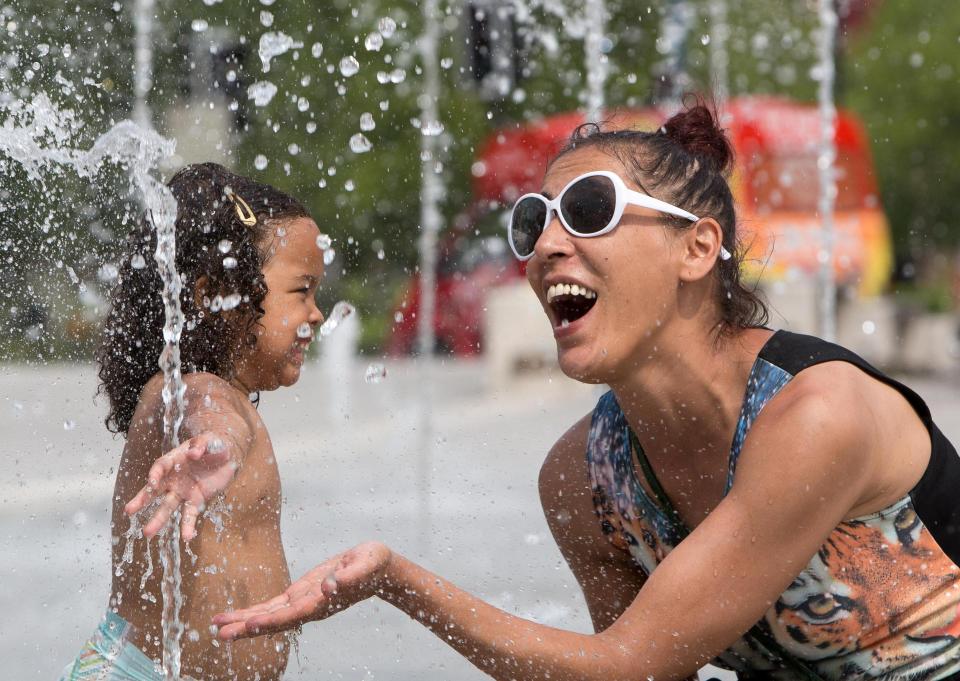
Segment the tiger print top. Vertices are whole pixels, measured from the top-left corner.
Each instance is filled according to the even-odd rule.
[[[941,680],[960,672],[960,508],[955,495],[960,486],[960,457],[933,422],[927,405],[916,393],[885,375],[848,350],[813,337],[779,331],[770,337],[753,365],[729,457],[726,491],[732,486],[739,454],[753,422],[767,403],[801,370],[826,361],[846,361],[898,390],[912,405],[931,434],[932,456],[922,479],[907,495],[881,511],[843,522],[836,527],[809,563],[753,629],[717,658],[714,664],[736,671],[740,679],[818,679],[837,681],[875,678]],[[593,413],[586,454],[595,506],[603,530],[613,544],[629,552],[639,567],[649,575],[685,535],[686,529],[672,510],[650,497],[640,483],[637,467],[650,469],[641,450],[630,445],[636,441],[612,391],[603,395]]]

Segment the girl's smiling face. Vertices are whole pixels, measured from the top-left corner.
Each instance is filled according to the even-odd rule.
[[[533,257],[528,261],[527,276],[553,327],[561,369],[570,377],[588,383],[611,382],[624,373],[632,370],[649,355],[656,335],[675,313],[681,263],[676,235],[667,225],[665,215],[649,209],[628,205],[617,227],[605,235],[589,238],[575,237],[566,231],[555,214],[536,243]],[[544,179],[542,194],[552,198],[577,176],[590,171],[607,170],[619,175],[629,188],[645,193],[644,189],[635,185],[621,162],[593,146],[563,154],[550,167]],[[586,301],[571,299],[578,290]]]
[[[298,380],[306,351],[313,337],[316,326],[323,321],[323,316],[316,304],[315,297],[323,272],[323,254],[317,243],[319,231],[314,221],[308,218],[297,218],[273,227],[273,235],[266,247],[269,255],[263,270],[268,292],[262,304],[264,313],[255,327],[256,346],[237,361],[236,379],[248,390],[269,390],[292,385]]]

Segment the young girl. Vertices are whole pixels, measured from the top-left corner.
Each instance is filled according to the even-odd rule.
[[[540,192],[519,197],[510,222],[510,241],[552,326],[561,369],[575,380],[611,386],[592,412],[571,426],[546,457],[540,476],[541,503],[555,538],[584,593],[596,632],[589,635],[548,627],[516,617],[482,602],[380,543],[362,545],[321,564],[269,602],[215,617],[222,640],[274,632],[328,616],[374,594],[417,619],[484,671],[499,679],[667,681],[688,678],[709,660],[736,670],[742,679],[861,681],[869,678],[938,681],[960,677],[960,506],[956,502],[960,460],[917,395],[842,348],[815,338],[764,328],[764,306],[740,281],[734,203],[724,175],[731,163],[730,145],[709,109],[698,105],[673,117],[658,132],[580,130],[549,167]]]
[[[290,585],[280,534],[280,481],[269,435],[256,409],[260,392],[297,382],[306,350],[322,317],[314,298],[324,268],[317,227],[301,203],[272,187],[232,173],[212,163],[183,168],[168,183],[178,203],[176,265],[183,282],[181,301],[185,322],[180,342],[186,406],[180,436],[186,446],[199,445],[214,451],[193,474],[192,482],[218,489],[234,479],[206,521],[195,524],[204,504],[173,489],[160,503],[161,513],[185,501],[182,564],[182,673],[200,679],[279,679],[287,665],[288,648],[284,637],[221,645],[211,631],[210,620],[217,611],[253,604]],[[153,259],[157,237],[147,219],[130,236],[99,353],[101,388],[111,403],[106,427],[127,438],[112,497],[113,585],[105,619],[63,678],[135,679],[141,681],[161,678],[157,665],[162,655],[159,543],[126,538],[129,521],[122,504],[147,483],[150,466],[163,452],[163,378],[156,367],[163,344],[164,313],[160,295],[161,283]],[[150,538],[162,527],[156,518],[143,529]]]

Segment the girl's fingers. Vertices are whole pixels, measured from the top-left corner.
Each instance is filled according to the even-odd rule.
[[[196,503],[189,501],[184,502],[181,520],[181,536],[186,541],[193,539],[196,533],[195,528],[199,511],[199,507]]]
[[[143,529],[144,536],[148,538],[152,537],[163,528],[173,513],[183,500],[175,491],[170,491],[164,496],[155,513]]]
[[[129,500],[124,507],[124,512],[128,515],[134,515],[150,503],[154,495],[154,491],[152,487],[148,485],[142,488],[133,499]]]

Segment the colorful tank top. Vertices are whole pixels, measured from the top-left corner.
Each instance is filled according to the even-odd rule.
[[[960,458],[932,420],[927,406],[916,393],[886,376],[849,351],[813,337],[778,331],[768,340],[752,367],[730,454],[725,494],[733,484],[738,457],[753,422],[767,403],[801,370],[826,361],[846,361],[898,390],[910,402],[931,434],[932,450],[930,462],[920,481],[907,495],[881,511],[839,523],[807,565],[754,628],[716,659],[715,664],[736,671],[740,679],[800,679],[840,681],[875,678],[944,680],[960,671]],[[628,551],[640,568],[649,575],[687,533],[659,486],[612,392],[603,395],[593,413],[586,454],[597,514],[603,530],[614,545]],[[646,471],[657,500],[650,497],[640,483],[638,468]]]

